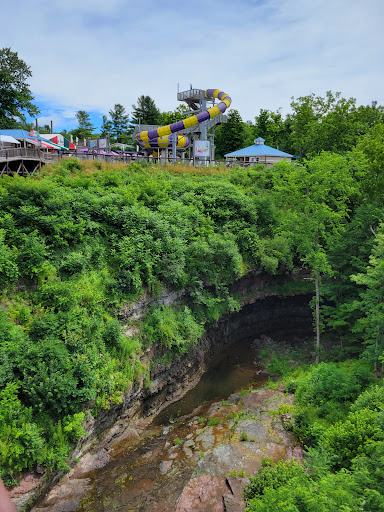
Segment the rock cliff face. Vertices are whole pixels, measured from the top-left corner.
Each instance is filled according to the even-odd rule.
[[[146,363],[152,365],[150,373],[150,385],[147,389],[142,383],[136,385],[125,395],[121,404],[100,412],[96,420],[89,425],[90,436],[81,450],[86,451],[93,439],[109,428],[122,416],[127,420],[138,414],[145,417],[157,413],[171,402],[180,398],[185,392],[196,384],[209,365],[211,359],[220,354],[224,346],[245,338],[252,340],[264,333],[294,331],[298,336],[311,331],[312,315],[308,305],[312,295],[300,294],[280,298],[278,290],[285,284],[303,279],[303,274],[293,277],[272,276],[260,273],[245,276],[231,286],[230,293],[238,297],[242,308],[239,312],[225,315],[215,324],[208,327],[205,334],[196,346],[186,354],[168,363],[159,363],[162,354],[158,347],[152,346],[145,354]],[[150,305],[171,304],[183,296],[183,292],[171,292],[165,290],[157,300],[147,295],[131,306],[125,305],[120,313],[121,321],[127,321],[142,318]]]
[[[226,345],[233,344],[235,350],[236,340],[247,339],[251,341],[265,333],[277,335],[284,333],[293,333],[297,336],[306,335],[311,332],[312,316],[308,303],[311,297],[307,295],[297,295],[291,297],[281,298],[274,296],[257,300],[244,306],[239,312],[226,315],[215,325],[210,326],[196,348],[189,352],[178,360],[169,364],[155,363],[151,371],[151,387],[146,390],[142,406],[142,413],[145,415],[157,413],[168,403],[179,398],[198,381],[202,373],[208,368],[210,361],[223,351]]]
[[[301,331],[308,333],[311,329],[312,317],[308,304],[311,296],[299,294],[283,298],[278,296],[277,289],[286,281],[279,276],[268,276],[261,274],[244,277],[231,287],[231,292],[239,297],[243,307],[239,312],[224,316],[216,324],[209,327],[197,346],[179,359],[166,364],[159,362],[161,354],[156,346],[147,350],[145,358],[148,365],[151,361],[150,386],[146,387],[141,383],[136,384],[123,398],[122,403],[100,412],[97,418],[91,418],[86,428],[89,434],[77,447],[73,455],[73,459],[82,457],[102,434],[114,425],[113,436],[118,437],[127,427],[133,418],[147,418],[157,413],[173,401],[177,400],[197,383],[204,371],[208,368],[210,361],[222,351],[224,346],[245,338],[252,340],[263,334],[294,329],[299,336]],[[19,496],[14,500],[19,510],[30,510],[58,479],[61,475],[43,479],[39,491],[31,491],[29,495]],[[124,307],[121,313],[121,320],[126,321],[142,317],[152,299],[145,296],[140,303]],[[181,293],[166,293],[156,301],[160,304],[169,304],[180,298]]]

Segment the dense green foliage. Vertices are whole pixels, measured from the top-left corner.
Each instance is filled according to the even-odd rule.
[[[269,169],[259,166],[222,173],[212,169],[181,174],[135,164],[120,169],[88,169],[75,160],[64,161],[41,176],[27,178],[2,176],[0,186],[0,475],[9,486],[16,481],[21,471],[41,465],[51,469],[68,470],[68,458],[75,443],[83,436],[86,417],[119,402],[134,382],[147,386],[150,376],[141,356],[145,348],[155,344],[158,354],[170,359],[181,356],[196,345],[203,333],[205,324],[239,308],[238,299],[230,294],[230,284],[251,271],[292,274],[304,268],[309,271],[316,291],[314,305],[317,340],[316,357],[328,361],[301,369],[296,367],[296,357],[275,356],[268,362],[272,374],[284,373],[289,390],[295,391],[294,433],[306,449],[305,468],[294,462],[265,463],[245,491],[248,511],[295,512],[384,511],[384,386],[382,376],[384,360],[384,137],[383,108],[376,105],[357,107],[355,101],[330,92],[323,98],[312,95],[291,100],[292,112],[283,119],[281,113],[262,109],[253,123],[244,123],[236,110],[229,114],[228,122],[216,129],[216,142],[218,155],[252,144],[254,137],[265,137],[266,143],[301,157],[299,163],[282,162]],[[37,113],[26,81],[31,71],[8,47],[0,51],[0,123],[9,128],[23,118],[23,112]],[[151,124],[174,122],[185,117],[183,108],[161,114],[150,96],[141,96],[133,107],[134,120]],[[127,143],[129,132],[124,106],[117,104],[103,122],[103,132]],[[124,325],[123,309],[147,294],[158,300],[135,325]],[[77,137],[92,137],[94,129],[86,112],[79,110]],[[181,298],[170,305],[161,305],[163,289],[177,291]],[[334,348],[322,353],[319,333],[326,327]],[[348,361],[348,354],[361,356]]]
[[[368,363],[356,360],[340,363],[323,363],[290,375],[290,387],[295,389],[295,419],[293,430],[307,450],[303,466],[294,461],[272,464],[266,461],[257,475],[250,479],[250,484],[245,488],[244,495],[248,505],[247,512],[262,511],[319,511],[340,510],[373,512],[384,509],[383,477],[384,415],[384,383],[382,379],[375,379]]]
[[[82,433],[80,415],[89,409],[96,413],[120,401],[133,382],[148,383],[149,371],[141,363],[142,350],[154,343],[166,357],[179,357],[197,344],[206,323],[239,308],[238,299],[230,294],[230,284],[249,272],[263,270],[269,273],[293,274],[304,267],[311,272],[324,300],[319,330],[326,323],[335,335],[335,353],[347,341],[351,352],[362,354],[364,359],[354,364],[318,366],[295,383],[298,401],[296,434],[331,471],[351,470],[357,458],[368,467],[367,454],[371,443],[381,443],[381,413],[367,405],[355,410],[351,406],[371,383],[374,363],[378,369],[383,360],[382,275],[383,214],[381,129],[376,124],[347,155],[325,153],[299,164],[282,162],[269,169],[259,166],[222,173],[215,169],[181,173],[133,164],[121,169],[88,169],[75,160],[63,161],[37,178],[3,177],[0,184],[0,281],[2,289],[0,319],[0,436],[7,462],[3,457],[1,475],[10,483],[21,469],[40,464],[53,468],[64,466],[72,444]],[[122,309],[145,294],[159,299],[141,322],[123,328]],[[180,299],[171,305],[161,305],[163,289],[178,291]],[[127,330],[138,334],[125,336]]]
[[[226,154],[237,150],[244,146],[244,142],[246,138],[246,130],[240,114],[236,109],[232,109],[227,116],[227,122],[219,127],[215,135],[216,152],[222,157]]]
[[[375,126],[382,126],[384,117],[384,108],[375,102],[367,106],[357,106],[355,98],[343,98],[340,92],[327,91],[325,97],[310,95],[291,99],[291,110],[284,118],[279,109],[275,112],[262,108],[255,118],[254,123],[250,121],[243,122],[239,114],[235,115],[236,123],[236,138],[237,144],[234,148],[230,139],[234,130],[224,124],[218,127],[215,134],[217,154],[222,157],[228,152],[252,145],[256,137],[261,137],[265,139],[265,144],[301,158],[311,158],[325,151],[345,154],[361,141],[361,136],[368,133]]]
[[[27,113],[32,116],[39,114],[39,110],[32,102],[34,99],[27,81],[32,75],[30,68],[23,60],[19,58],[17,52],[12,52],[10,48],[1,48],[0,53],[0,129],[13,128],[17,128],[20,122],[25,122],[25,114]]]
[[[132,105],[132,121],[136,124],[146,124],[155,125],[160,123],[161,119],[160,111],[157,107],[154,100],[150,96],[146,95],[141,95],[137,101],[137,105]]]
[[[3,453],[21,452],[17,459],[7,456],[8,463],[3,462],[1,472],[6,482],[11,482],[15,471],[40,463],[49,467],[62,467],[76,436],[65,434],[87,404],[95,411],[121,400],[122,393],[129,389],[135,379],[147,381],[148,372],[140,363],[141,349],[151,343],[157,343],[166,354],[183,354],[201,338],[206,322],[238,308],[238,302],[228,293],[228,285],[246,272],[249,267],[266,261],[273,244],[260,241],[258,233],[270,232],[268,224],[273,218],[272,208],[268,219],[257,215],[263,203],[225,176],[179,178],[164,172],[146,172],[135,163],[126,169],[86,174],[76,161],[63,162],[53,173],[40,178],[3,177],[0,188],[0,278],[2,289],[0,319],[0,390],[5,394],[0,406],[1,430],[6,441]],[[154,308],[145,319],[140,336],[125,337],[117,317],[121,306],[136,299],[146,291],[157,297],[165,287],[184,291],[184,303]],[[11,402],[13,431],[7,434]],[[273,272],[277,269],[279,258],[274,256]],[[32,436],[29,441],[20,442],[26,436]]]

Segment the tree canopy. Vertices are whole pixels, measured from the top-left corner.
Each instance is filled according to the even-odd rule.
[[[161,118],[160,111],[157,107],[154,100],[150,96],[146,95],[141,95],[137,101],[137,105],[132,105],[132,118],[133,123],[147,124],[156,125],[161,123]]]
[[[18,126],[20,122],[25,123],[25,112],[32,116],[38,116],[39,110],[32,102],[34,98],[27,81],[32,75],[30,68],[23,60],[19,58],[17,52],[12,52],[10,48],[4,48],[0,50],[0,128],[14,128]]]
[[[218,155],[222,157],[226,154],[246,146],[246,132],[245,123],[243,122],[239,112],[235,108],[228,113],[227,123],[221,125],[216,129],[215,138],[216,151]]]
[[[76,117],[78,121],[78,128],[71,131],[70,134],[80,139],[84,139],[91,138],[95,129],[90,119],[90,115],[84,110],[80,110],[76,113]]]
[[[129,117],[124,107],[120,104],[115,104],[113,109],[108,112],[111,118],[112,127],[111,128],[112,133],[115,138],[117,142],[124,142],[120,140],[124,133],[127,132],[129,120]]]

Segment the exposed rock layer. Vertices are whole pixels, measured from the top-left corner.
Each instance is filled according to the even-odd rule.
[[[151,368],[151,385],[147,387],[137,384],[124,396],[122,403],[100,412],[96,419],[92,418],[87,426],[89,434],[75,450],[72,458],[78,458],[88,451],[96,439],[113,425],[114,436],[118,437],[122,433],[133,418],[148,418],[157,413],[169,403],[178,399],[198,382],[201,375],[207,368],[211,359],[220,354],[224,346],[242,338],[253,339],[262,334],[294,329],[298,336],[303,332],[310,330],[312,320],[308,304],[310,297],[306,295],[299,295],[283,298],[278,297],[275,291],[269,290],[281,283],[281,277],[260,275],[258,276],[246,276],[232,287],[231,293],[235,293],[242,298],[243,307],[240,312],[225,316],[215,325],[210,327],[197,346],[179,359],[167,364],[159,364],[160,351],[153,347],[144,356],[150,361],[157,361]],[[37,493],[34,489],[31,496],[18,496],[15,502],[19,510],[30,510],[47,491],[63,475],[46,475]],[[176,294],[170,298],[168,293],[165,300],[171,302],[180,296]],[[145,304],[138,307],[139,317],[145,310]],[[129,318],[128,308],[122,314],[125,319]],[[28,498],[30,503],[25,505]]]

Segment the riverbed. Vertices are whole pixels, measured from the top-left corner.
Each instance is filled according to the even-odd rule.
[[[277,460],[294,456],[295,452],[294,440],[277,413],[283,402],[289,410],[293,402],[293,396],[288,397],[283,390],[262,389],[268,378],[261,365],[258,354],[267,337],[261,334],[257,340],[247,336],[227,344],[210,362],[198,383],[179,400],[162,409],[157,415],[128,421],[121,419],[89,453],[85,454],[75,466],[32,512],[108,512],[116,510],[123,512],[163,512],[222,511],[226,493],[234,481],[238,496],[227,495],[232,499],[241,500],[244,477],[255,474],[264,456]],[[305,331],[310,336],[311,318],[302,322],[299,335],[292,315],[288,323],[278,322],[267,331],[277,341],[300,346]],[[251,318],[244,316],[244,310],[238,324],[243,328],[245,321],[251,323]],[[207,499],[207,508],[198,508]],[[201,481],[209,477],[211,482]]]

